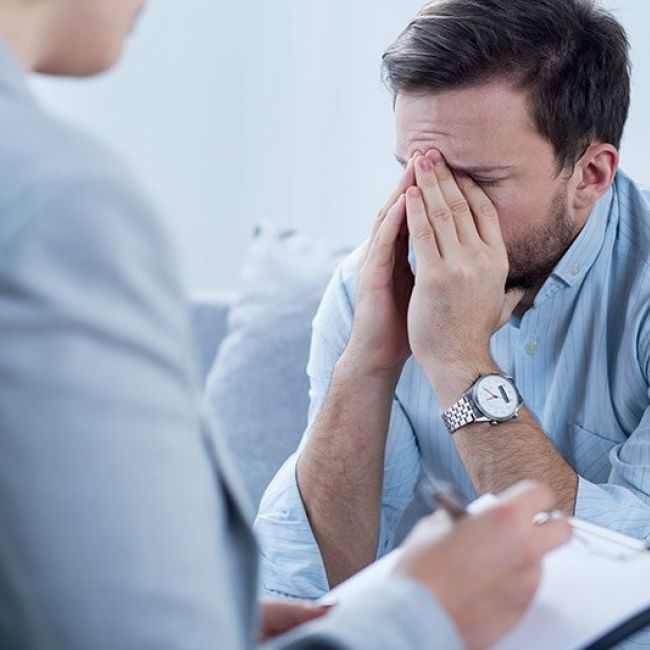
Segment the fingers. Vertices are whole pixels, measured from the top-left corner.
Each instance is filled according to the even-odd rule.
[[[371,242],[367,257],[367,263],[371,264],[376,267],[385,267],[390,270],[391,275],[394,266],[395,258],[395,249],[397,241],[405,219],[406,211],[406,200],[404,195],[401,195],[390,209],[380,226],[374,238]]]
[[[554,492],[547,486],[541,483],[533,481],[524,481],[514,486],[501,494],[504,506],[516,509],[518,515],[524,523],[533,522],[539,514],[554,511],[556,504],[556,498]],[[561,518],[550,518],[541,525],[533,523],[534,542],[538,552],[541,556],[563,544],[571,537],[572,531],[567,519]]]
[[[541,512],[546,512],[554,510],[556,503],[556,499],[552,489],[543,484],[533,481],[523,481],[513,486],[507,490],[501,493],[502,505],[506,507],[512,507],[524,520],[532,522],[534,517]]]
[[[414,162],[416,182],[422,193],[428,219],[432,227],[441,256],[452,258],[456,256],[460,248],[460,243],[454,218],[439,185],[433,163],[428,156],[417,156]]]
[[[261,606],[260,639],[265,640],[283,634],[298,626],[323,616],[330,610],[331,606],[316,606],[308,602],[271,600],[267,599],[262,601]]]
[[[479,186],[467,174],[459,174],[457,180],[458,184],[470,207],[480,237],[487,245],[503,248],[505,247],[498,216],[495,206]]]
[[[390,210],[395,204],[399,200],[400,196],[406,192],[408,188],[415,184],[414,165],[414,158],[411,158],[408,162],[406,166],[405,172],[400,181],[398,186],[389,198],[386,204],[379,213],[372,230],[370,241],[373,241],[378,231]]]
[[[438,184],[442,195],[455,224],[457,233],[461,244],[470,245],[480,242],[479,233],[467,200],[463,194],[451,170],[442,155],[436,150],[432,150],[426,156],[431,159]]]
[[[566,519],[562,518],[553,518],[538,526],[536,531],[535,540],[538,551],[542,556],[568,542],[572,535],[572,527]]]
[[[453,527],[453,523],[448,514],[441,509],[430,515],[422,518],[414,528],[408,537],[408,543],[412,545],[425,546],[431,545],[436,543],[451,531]]]
[[[422,193],[418,187],[412,187],[407,191],[406,198],[406,211],[408,228],[415,253],[417,259],[429,264],[433,263],[440,259],[440,252],[438,248],[435,235],[427,214],[427,212]]]

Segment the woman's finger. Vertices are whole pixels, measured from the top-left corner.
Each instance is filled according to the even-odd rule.
[[[327,613],[331,608],[330,606],[316,606],[310,602],[294,601],[265,600],[261,602],[259,640],[266,640],[285,633],[300,625],[321,617]]]

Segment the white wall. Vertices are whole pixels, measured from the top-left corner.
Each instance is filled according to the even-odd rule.
[[[347,243],[360,242],[400,173],[394,158],[391,102],[379,79],[381,53],[422,4],[424,0],[329,0],[320,3],[301,0],[184,0],[151,0],[121,65],[109,75],[89,82],[35,80],[34,87],[45,103],[60,114],[110,142],[126,158],[150,194],[157,200],[178,242],[188,287],[230,289],[235,286],[253,223],[262,219]],[[643,32],[650,19],[650,4],[645,0],[609,1],[630,31],[635,65],[634,103],[623,153],[624,167],[638,179],[650,182],[650,169],[646,163],[650,127],[645,116],[650,106],[650,40]]]

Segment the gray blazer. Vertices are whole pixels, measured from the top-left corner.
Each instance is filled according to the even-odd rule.
[[[27,91],[21,70],[4,46],[0,46],[0,416],[0,648],[84,650],[250,648],[256,644],[256,548],[249,526],[251,515],[241,503],[237,480],[204,409],[187,312],[170,246],[151,206],[134,187],[121,165],[104,148],[46,115]],[[436,602],[416,583],[395,579],[350,605],[275,642],[278,648],[406,648],[459,647],[455,630]]]

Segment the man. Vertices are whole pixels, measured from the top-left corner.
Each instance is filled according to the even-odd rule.
[[[310,425],[299,450],[282,468],[265,494],[256,526],[262,545],[264,583],[268,592],[315,598],[390,549],[397,521],[411,501],[421,466],[454,484],[468,498],[499,490],[524,478],[548,481],[563,511],[641,538],[650,538],[649,374],[650,368],[650,209],[647,195],[618,169],[619,145],[628,111],[630,86],[626,33],[613,17],[587,0],[440,0],[427,5],[384,55],[386,79],[395,96],[397,158],[408,170],[377,223],[393,223],[381,264],[369,266],[360,249],[335,273],[315,320],[309,372],[311,379]],[[407,261],[409,232],[412,242],[415,278]]]
[[[403,558],[391,578],[350,604],[330,610],[301,603],[264,602],[258,624],[255,544],[237,495],[236,483],[215,429],[203,414],[187,312],[167,240],[152,209],[105,149],[48,116],[29,94],[24,78],[26,70],[57,75],[93,75],[113,66],[143,2],[135,0],[0,0],[0,269],[0,647],[28,649],[251,648],[258,636],[273,637],[276,648],[427,648],[435,637],[441,647],[484,647],[499,637],[522,616],[539,582],[541,557],[569,537],[566,521],[534,526],[534,513],[555,507],[551,491],[539,485],[524,485],[509,493],[497,509],[452,527],[444,518],[429,518],[406,546]],[[484,553],[471,553],[478,542]]]

